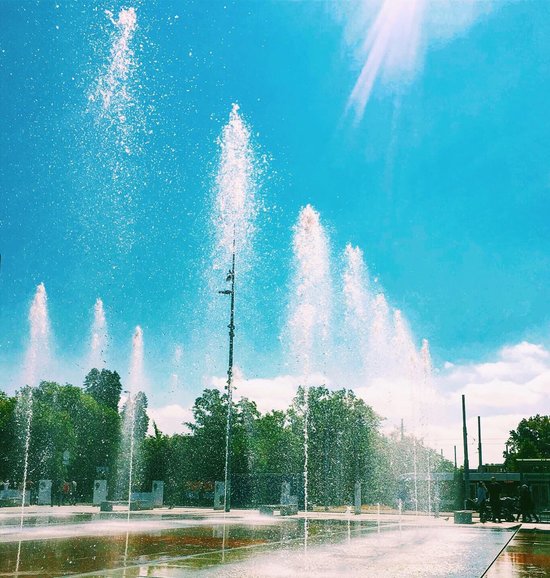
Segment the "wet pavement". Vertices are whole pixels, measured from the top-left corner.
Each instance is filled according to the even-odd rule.
[[[550,531],[543,531],[536,529],[526,530],[522,528],[513,538],[485,575],[488,578],[530,578],[550,576]]]
[[[206,509],[160,509],[149,512],[128,512],[99,513],[97,507],[79,506],[55,508],[36,507],[26,510],[23,529],[19,526],[20,510],[13,508],[0,509],[0,576],[39,576],[43,578],[62,576],[117,577],[152,577],[175,578],[189,576],[267,577],[294,576],[319,578],[328,576],[431,577],[479,578],[498,556],[487,577],[547,576],[550,532],[516,532],[518,525],[509,524],[455,525],[451,514],[437,519],[426,516],[400,516],[390,513],[380,516],[370,513],[355,516],[343,513],[310,512],[307,523],[303,516],[281,517],[260,516],[257,511],[235,510],[227,514]]]

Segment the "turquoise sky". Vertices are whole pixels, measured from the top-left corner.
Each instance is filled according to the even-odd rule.
[[[252,131],[258,156],[266,159],[260,192],[266,210],[260,214],[254,278],[255,312],[263,312],[250,334],[242,362],[249,374],[277,373],[280,329],[285,314],[292,226],[302,205],[313,203],[328,228],[336,260],[348,241],[363,248],[372,277],[378,277],[393,306],[403,309],[418,340],[428,337],[437,366],[445,361],[480,360],[504,345],[526,340],[547,343],[549,326],[550,116],[547,111],[550,91],[550,14],[545,1],[483,3],[482,8],[455,30],[438,36],[426,23],[413,73],[376,82],[362,118],[357,123],[345,110],[362,65],[345,34],[345,18],[334,3],[277,1],[163,1],[135,3],[65,2],[0,1],[0,252],[0,388],[12,391],[28,337],[27,312],[38,282],[46,283],[57,356],[79,372],[78,358],[85,354],[96,296],[105,301],[115,364],[124,365],[134,325],[144,326],[147,362],[153,382],[166,383],[172,349],[179,342],[192,357],[192,335],[202,315],[201,281],[210,250],[209,223],[212,178],[218,151],[216,140],[235,101]],[[134,38],[135,82],[143,123],[133,137],[140,152],[127,162],[121,184],[113,184],[107,165],[114,151],[98,135],[87,99],[108,56],[112,26],[105,13],[136,5],[139,26]],[[218,329],[225,340],[225,318]]]

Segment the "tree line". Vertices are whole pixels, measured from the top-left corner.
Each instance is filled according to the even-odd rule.
[[[361,482],[363,503],[381,503],[395,506],[399,499],[408,507],[425,509],[435,490],[426,481],[428,471],[453,471],[453,466],[438,453],[404,430],[396,431],[389,435],[382,433],[382,418],[350,389],[300,388],[287,410],[261,413],[253,400],[242,398],[233,405],[231,447],[231,489],[233,507],[277,502],[282,480],[291,482],[291,490],[304,504],[304,437],[307,430],[308,448],[308,498],[312,507],[353,504],[355,482]],[[45,381],[35,388],[24,387],[12,397],[0,392],[0,479],[20,482],[23,478],[26,427],[30,424],[30,437],[28,445],[28,478],[35,484],[41,479],[76,480],[80,499],[90,501],[94,479],[107,478],[111,495],[124,492],[129,441],[124,432],[129,397],[124,394],[119,374],[115,371],[92,369],[81,387]],[[212,505],[213,482],[224,480],[227,407],[227,394],[216,389],[205,389],[193,404],[191,421],[182,425],[182,433],[166,436],[147,416],[147,397],[140,391],[132,400],[134,458],[133,487],[135,491],[149,491],[153,480],[165,481],[165,503],[177,505]],[[510,434],[506,464],[511,472],[525,459],[549,456],[550,428],[548,415],[523,419]]]

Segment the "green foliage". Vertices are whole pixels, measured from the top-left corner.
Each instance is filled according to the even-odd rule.
[[[369,407],[350,390],[331,391],[323,386],[308,389],[300,388],[289,413],[292,424],[291,428],[297,440],[303,439],[304,421],[307,417],[308,453],[308,490],[309,498],[312,502],[326,505],[352,503],[355,481],[362,481],[366,486],[372,486],[374,479],[375,448],[378,436],[379,418]]]
[[[15,401],[13,448],[10,459],[11,479],[22,480],[24,471],[24,460],[27,432],[30,432],[28,458],[28,478],[35,484],[41,479],[52,479],[56,483],[62,480],[77,480],[82,491],[91,490],[93,479],[97,476],[96,471],[97,466],[106,466],[112,468],[118,440],[119,422],[119,415],[110,408],[99,404],[96,400],[81,389],[68,384],[62,386],[54,382],[43,382],[36,388],[25,387],[19,392]],[[63,460],[64,452],[68,452],[68,463]]]
[[[205,389],[192,406],[193,420],[186,424],[188,433],[165,436],[153,422],[153,435],[148,435],[147,397],[141,391],[127,401],[118,414],[121,389],[120,378],[116,372],[93,369],[86,377],[84,388],[44,381],[36,388],[24,387],[13,399],[0,392],[0,479],[22,480],[26,433],[30,425],[28,470],[30,479],[76,480],[84,498],[91,498],[93,480],[98,477],[98,467],[108,471],[108,486],[122,496],[128,492],[130,446],[133,454],[133,490],[149,491],[153,480],[165,480],[165,501],[177,504],[192,491],[208,504],[214,480],[224,480],[227,425],[227,395],[215,389]],[[288,410],[261,414],[253,401],[243,398],[233,405],[231,425],[231,467],[235,503],[250,504],[278,498],[282,481],[292,481],[292,492],[303,496],[303,473],[305,464],[304,435],[308,441],[308,498],[311,503],[329,506],[353,503],[355,482],[361,481],[363,502],[395,504],[399,496],[412,501],[411,479],[414,471],[442,470],[451,465],[412,436],[395,434],[388,437],[380,433],[381,418],[349,389],[331,390],[323,386],[300,389]],[[548,415],[522,420],[510,439],[512,455],[532,457],[549,455]],[[414,488],[415,498],[422,502],[422,486]],[[68,451],[68,464],[62,457]]]
[[[196,480],[207,480],[212,481],[224,479],[225,465],[225,455],[227,428],[227,395],[215,389],[206,389],[200,397],[196,399],[192,410],[195,421],[187,423],[192,435],[191,452],[191,459],[195,465],[194,475]],[[232,445],[231,449],[232,463],[232,471],[241,473],[248,471],[249,449],[249,443],[248,439],[254,426],[254,421],[257,416],[257,410],[248,400],[244,400],[239,404],[234,405],[232,413]]]
[[[153,421],[154,434],[149,436],[144,440],[143,449],[143,457],[145,465],[144,478],[144,487],[151,488],[153,480],[163,480],[165,484],[165,503],[173,505],[180,503],[185,490],[185,482],[193,477],[193,464],[190,460],[190,448],[191,440],[190,436],[177,434],[170,436],[163,434]]]
[[[129,397],[121,411],[122,427],[118,452],[117,468],[116,497],[121,498],[127,496],[129,483],[130,469],[130,456],[132,467],[132,489],[145,491],[144,483],[147,466],[144,453],[144,443],[146,438],[149,422],[149,418],[147,414],[148,401],[146,395],[140,391],[131,398]]]
[[[115,371],[110,371],[106,369],[99,370],[94,368],[86,376],[84,382],[84,388],[87,393],[96,400],[98,404],[108,407],[117,412],[122,390],[122,386],[119,374]]]
[[[550,415],[538,415],[521,420],[516,429],[511,431],[507,444],[508,449],[508,453],[504,453],[506,467],[511,471],[518,471],[521,467],[521,463],[518,459],[550,459]],[[548,470],[550,467],[548,462],[531,462],[530,469],[534,471],[539,470]]]
[[[15,435],[15,420],[16,398],[8,396],[0,391],[0,480],[4,480],[11,479],[13,475],[12,466],[14,461],[15,443],[17,439]]]
[[[301,471],[303,456],[303,436],[298,435],[299,431],[295,428],[293,429],[287,413],[282,411],[273,411],[257,419],[255,426],[255,436],[253,443],[255,458],[255,471],[259,473],[275,473],[280,474],[297,473]]]

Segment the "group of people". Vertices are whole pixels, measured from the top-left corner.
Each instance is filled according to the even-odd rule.
[[[77,485],[76,481],[68,481],[64,480],[54,485],[55,498],[55,502],[57,506],[65,505],[67,504],[71,505],[75,505],[76,501],[77,493],[76,494]],[[52,506],[54,505],[52,500]]]
[[[523,522],[539,522],[539,518],[535,510],[535,505],[531,489],[527,484],[522,484],[519,489],[517,498],[501,498],[502,488],[498,481],[493,476],[487,485],[482,481],[477,482],[476,497],[476,503],[478,507],[481,522],[487,521],[490,515],[492,522],[501,523],[503,516],[505,519],[516,514],[515,521],[519,521],[521,517]],[[503,512],[503,504],[505,508]]]

